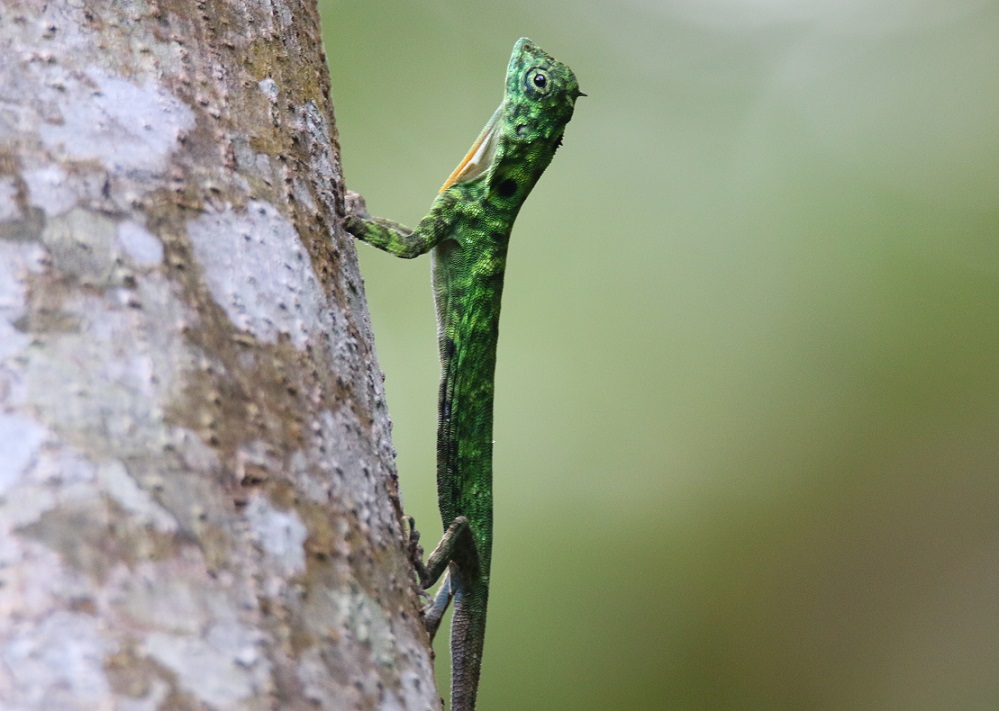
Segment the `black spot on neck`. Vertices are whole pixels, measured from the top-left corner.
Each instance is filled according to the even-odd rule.
[[[503,198],[509,198],[515,195],[519,186],[516,181],[512,179],[505,179],[497,185],[497,194]]]

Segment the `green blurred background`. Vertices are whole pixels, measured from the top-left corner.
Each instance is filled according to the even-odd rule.
[[[560,152],[521,212],[510,248],[497,379],[496,440],[496,551],[480,709],[973,710],[999,706],[999,5],[975,0],[682,0],[427,2],[329,0],[321,2],[347,183],[366,196],[371,211],[414,225],[500,100],[510,48],[524,34],[573,68],[584,91]],[[405,505],[431,543],[439,527],[433,483],[437,368],[428,260],[408,262],[362,247],[362,264],[392,416]],[[438,674],[446,679],[448,655],[444,633],[438,641]]]

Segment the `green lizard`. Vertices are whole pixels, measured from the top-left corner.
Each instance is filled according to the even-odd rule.
[[[448,570],[440,589],[423,616],[432,639],[452,597],[455,605],[451,635],[452,675],[452,711],[474,710],[483,651],[493,532],[492,471],[492,437],[495,364],[501,296],[508,243],[513,223],[524,201],[552,159],[581,92],[573,72],[524,37],[515,44],[507,72],[504,99],[457,168],[446,181],[429,212],[412,231],[391,221],[369,218],[360,200],[345,221],[346,229],[357,238],[400,257],[411,258],[431,251],[441,370],[437,448],[437,485],[440,511],[446,533],[424,566],[415,531],[410,544],[422,588],[429,588]]]

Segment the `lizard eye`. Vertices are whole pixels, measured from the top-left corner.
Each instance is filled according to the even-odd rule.
[[[528,94],[546,94],[550,87],[548,72],[542,69],[537,67],[533,67],[525,73],[525,83]]]

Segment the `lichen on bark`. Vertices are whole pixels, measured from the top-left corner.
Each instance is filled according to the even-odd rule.
[[[65,3],[3,0],[0,15],[0,464],[0,707],[95,709],[126,702],[137,708],[440,708],[410,567],[406,562],[388,419],[352,242],[337,227],[343,201],[337,142],[314,4],[215,2]]]

